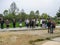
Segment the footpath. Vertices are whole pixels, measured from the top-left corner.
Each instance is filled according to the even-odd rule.
[[[56,38],[55,38],[50,41],[46,42],[43,44],[41,45],[60,45],[60,37]]]

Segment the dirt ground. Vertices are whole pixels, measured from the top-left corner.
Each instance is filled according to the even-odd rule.
[[[29,43],[29,41],[38,39],[47,37],[56,35],[60,35],[60,31],[59,30],[55,30],[54,32],[55,33],[51,35],[47,33],[47,30],[33,30],[29,31],[12,31],[0,32],[0,45],[33,45]]]

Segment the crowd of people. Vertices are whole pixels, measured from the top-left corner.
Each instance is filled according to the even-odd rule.
[[[48,33],[53,33],[53,31],[55,27],[55,22],[49,19],[50,20],[40,19],[42,20],[34,19],[25,19],[24,23],[25,21],[25,25],[26,27],[35,28],[37,25],[37,27],[40,26],[43,28],[49,27],[48,28]],[[4,27],[4,22],[6,24],[6,28],[9,28],[10,24],[10,21],[8,19],[4,20],[3,18],[0,18],[0,25],[2,26],[0,26],[2,30]],[[14,29],[16,26],[16,19],[12,19],[12,24]],[[23,22],[20,18],[19,22],[19,26],[22,27],[22,22]]]
[[[45,24],[46,24],[43,20],[40,25],[40,21],[42,20],[36,19],[25,19],[23,22],[22,19],[19,19],[19,21],[15,21],[17,20],[13,18],[12,20],[0,18],[0,25],[2,26],[0,26],[2,30],[4,27],[4,23],[6,26],[6,28],[9,28],[10,23],[12,22],[13,28],[17,27],[16,26],[16,23],[19,22],[19,26],[22,27],[23,24],[21,23],[24,22],[26,27],[28,27],[33,28],[37,26],[37,27],[41,25],[42,28],[44,23]]]

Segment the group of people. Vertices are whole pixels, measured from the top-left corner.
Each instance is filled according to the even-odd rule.
[[[0,18],[0,26],[2,30],[4,27],[4,23],[6,26],[6,28],[9,28],[11,22],[12,22],[13,28],[17,27],[16,26],[16,22],[17,23],[16,19],[13,18],[12,21],[11,21],[8,19],[4,20],[3,18]],[[25,19],[25,21],[24,22],[26,27],[30,27],[31,28],[37,26],[38,26],[39,20],[38,22],[38,18],[37,20],[33,19],[28,20],[30,19]],[[23,22],[22,19],[19,19],[18,23],[19,21],[19,25],[21,28],[23,24],[21,23]]]
[[[48,31],[48,33],[52,33],[53,35],[53,32],[56,26],[56,23],[53,21],[49,19],[47,23]]]
[[[29,27],[34,27],[38,26],[36,27],[40,26],[44,28],[48,27],[47,26],[47,21],[44,19],[39,19],[41,20],[35,19],[29,19],[31,20],[27,19],[25,21],[26,26]]]
[[[53,33],[53,31],[55,28],[55,22],[49,19],[46,23],[46,21],[44,19],[40,20],[40,23],[38,19],[25,19],[25,22],[24,20],[26,27],[34,28],[35,26],[39,26],[39,22],[40,24],[40,26],[44,28],[48,27],[48,33]],[[0,18],[0,25],[2,26],[0,26],[2,30],[4,27],[4,22],[6,24],[6,28],[9,28],[10,22],[8,19],[4,20],[3,18]],[[16,26],[16,19],[12,19],[12,24],[15,29]],[[22,27],[22,20],[20,18],[19,22],[19,26]]]
[[[6,28],[9,28],[10,22],[8,19],[4,20],[3,18],[0,18],[0,26],[2,30],[4,27],[4,23],[6,26]],[[13,22],[13,27],[15,27],[15,24],[16,22],[14,18],[12,22]]]
[[[34,29],[35,26],[39,26],[39,20],[37,19],[29,19],[31,20],[27,19],[25,21],[26,27],[28,27],[32,28],[33,27]]]

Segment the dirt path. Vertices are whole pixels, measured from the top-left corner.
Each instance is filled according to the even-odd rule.
[[[47,42],[41,45],[60,45],[60,42],[50,41]]]

